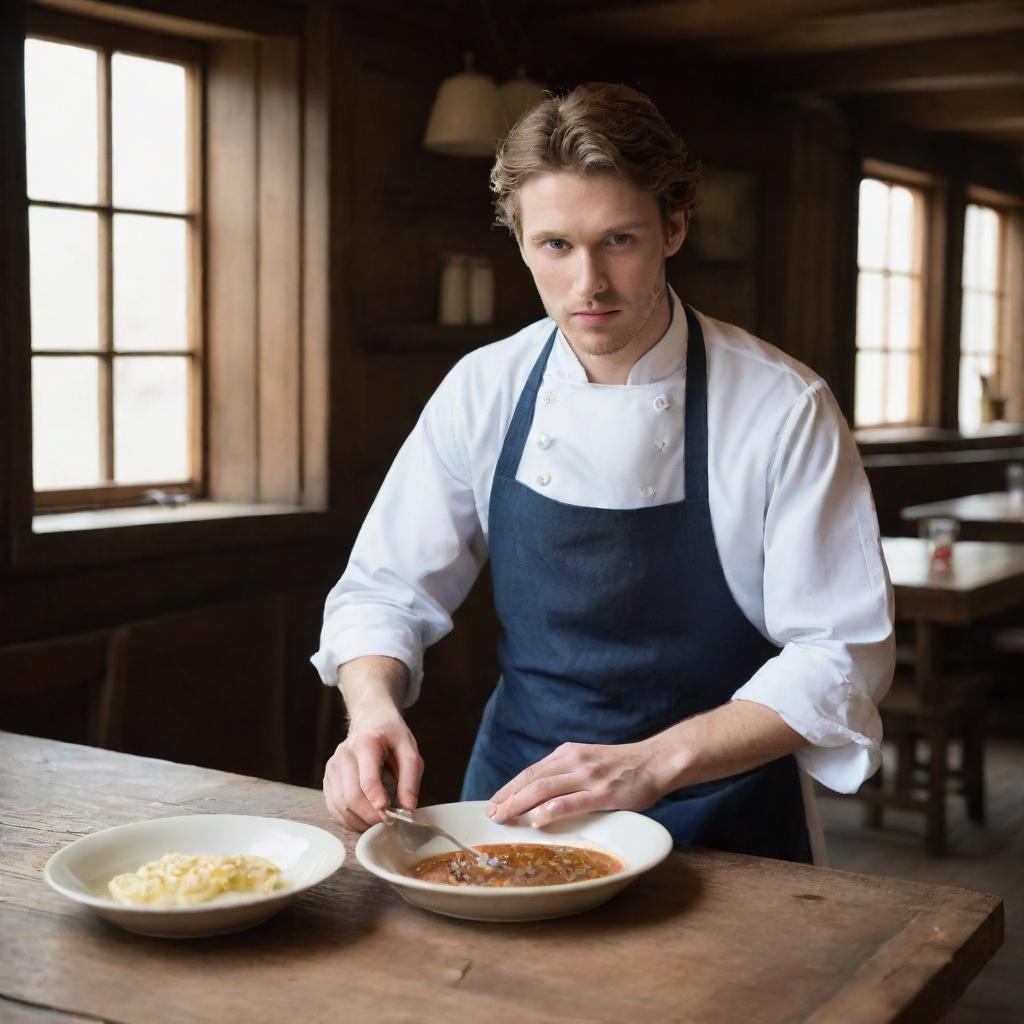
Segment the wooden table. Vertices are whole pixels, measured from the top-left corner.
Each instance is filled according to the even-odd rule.
[[[883,548],[894,588],[897,619],[914,621],[913,709],[905,698],[899,708],[892,705],[897,689],[882,706],[884,718],[889,705],[894,715],[912,716],[914,709],[925,724],[922,730],[930,748],[927,798],[913,796],[914,737],[905,734],[899,737],[896,791],[890,794],[879,789],[880,775],[861,792],[862,799],[878,807],[891,806],[925,813],[927,822],[926,842],[931,853],[944,853],[946,825],[946,747],[952,733],[960,728],[969,754],[961,771],[971,820],[984,822],[984,665],[972,673],[950,674],[945,663],[944,634],[949,627],[968,627],[1009,609],[1024,607],[1024,544],[960,541],[955,543],[951,566],[948,572],[936,573],[930,568],[926,541],[916,538],[883,538]]]
[[[242,812],[299,819],[341,834],[351,855],[355,837],[327,817],[319,791],[0,732],[3,896],[0,909],[0,1019],[30,1022],[68,1021],[67,1013],[115,1022],[383,1022],[461,1021],[516,1022],[616,1021],[857,1024],[938,1020],[1003,942],[1003,906],[998,896],[695,849],[677,853],[601,908],[572,918],[516,926],[460,922],[412,908],[351,858],[340,871],[264,926],[237,935],[190,941],[147,939],[124,933],[47,888],[41,871],[49,855],[78,836],[116,824],[185,812]]]
[[[981,541],[1024,542],[1024,504],[1014,499],[1006,492],[989,492],[911,506],[902,509],[900,515],[903,520],[914,522],[933,517],[947,517],[957,519],[961,525],[961,535],[964,539]]]

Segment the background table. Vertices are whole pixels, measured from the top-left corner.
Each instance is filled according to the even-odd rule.
[[[989,492],[911,506],[901,509],[900,515],[903,520],[915,522],[926,518],[939,517],[952,517],[961,522],[961,535],[964,539],[1011,542],[1024,542],[1024,505],[1012,499],[1007,492]]]
[[[996,896],[715,852],[681,851],[599,909],[572,918],[514,926],[455,921],[412,908],[354,860],[271,922],[245,933],[193,941],[147,939],[125,933],[51,891],[41,878],[45,860],[65,843],[103,827],[185,811],[247,813],[296,818],[342,834],[350,854],[355,837],[329,819],[315,790],[0,732],[3,899],[0,906],[0,1016],[43,1022],[66,1021],[66,1011],[119,1022],[331,1021],[598,1021],[761,1022],[805,1021],[850,1024],[938,1020],[1003,941],[1002,903]]]
[[[915,538],[884,538],[883,547],[894,589],[897,619],[914,621],[913,687],[909,692],[898,673],[892,690],[881,706],[887,735],[896,741],[898,754],[895,783],[891,792],[884,790],[880,772],[861,790],[860,797],[874,809],[868,823],[879,825],[884,806],[914,811],[926,815],[926,841],[930,853],[943,853],[946,841],[947,745],[956,737],[964,742],[962,766],[958,771],[971,820],[984,823],[984,722],[988,667],[982,663],[951,671],[946,655],[945,633],[951,628],[971,627],[996,614],[1024,606],[1024,544],[964,541],[956,542],[949,572],[935,572],[930,569],[927,541]],[[916,736],[921,734],[929,747],[925,797],[915,794]]]

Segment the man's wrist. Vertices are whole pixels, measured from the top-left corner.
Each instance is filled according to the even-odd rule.
[[[659,796],[663,796],[688,784],[697,759],[697,752],[687,731],[680,727],[686,723],[679,723],[645,741],[649,745],[651,769]]]
[[[409,678],[408,668],[402,662],[387,656],[365,656],[339,666],[337,677],[339,690],[346,706],[350,728],[362,728],[400,717]]]

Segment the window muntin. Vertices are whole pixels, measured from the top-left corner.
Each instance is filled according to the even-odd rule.
[[[200,187],[197,163],[199,125],[194,115],[198,68],[194,61],[120,50],[115,43],[31,36],[25,42],[26,158],[29,225],[33,393],[33,477],[38,509],[131,501],[148,486],[175,487],[197,494],[204,474],[198,458],[203,364],[198,312]]]
[[[868,177],[861,181],[859,197],[857,310],[856,315],[855,426],[860,427],[920,423],[922,391],[924,280],[923,263],[924,197],[921,191],[899,183]]]
[[[958,411],[961,429],[975,429],[982,421],[982,376],[986,379],[992,397],[1001,397],[1005,381],[1004,362],[1000,341],[1004,285],[1003,261],[1004,229],[1003,216],[995,208],[970,203],[966,208],[962,278],[962,295]]]

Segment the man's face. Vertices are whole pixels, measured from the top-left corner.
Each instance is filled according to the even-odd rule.
[[[639,192],[634,186],[609,173],[585,175],[567,171],[536,174],[526,180],[519,191],[523,257],[531,272],[545,308],[580,356],[640,356],[658,340],[668,325],[664,266],[666,257],[677,251],[685,235],[684,216],[676,214],[666,227],[656,200]]]

